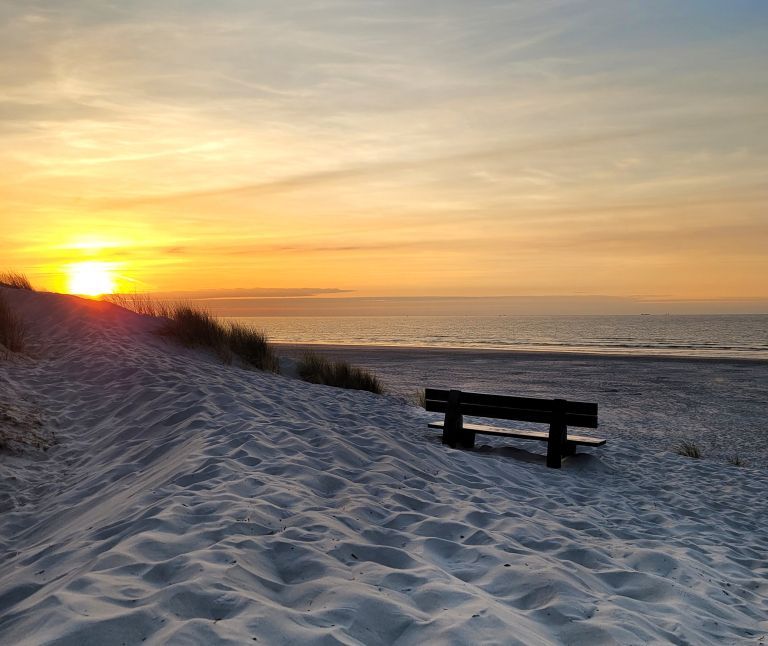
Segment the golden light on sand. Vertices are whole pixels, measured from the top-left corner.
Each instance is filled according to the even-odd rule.
[[[110,263],[94,261],[74,263],[68,267],[68,293],[89,296],[96,296],[113,293],[115,289],[115,282]]]

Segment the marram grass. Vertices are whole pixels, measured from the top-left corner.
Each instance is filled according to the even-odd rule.
[[[166,319],[158,332],[163,336],[170,338],[187,347],[197,347],[212,350],[228,363],[237,358],[250,367],[273,372],[279,372],[279,360],[267,338],[263,332],[235,323],[224,322],[205,309],[185,303],[172,304],[154,300],[146,294],[112,294],[103,298],[107,301],[140,314]]]
[[[0,292],[0,344],[4,347],[5,351],[16,352],[22,352],[25,345],[26,334],[23,322],[19,316],[13,311],[6,298]]]
[[[0,286],[2,286],[17,289],[23,289],[33,291],[33,288],[28,278],[23,273],[8,271],[0,272]]]
[[[702,457],[702,454],[698,446],[692,441],[688,440],[684,440],[675,447],[675,452],[683,456],[698,459]]]
[[[343,361],[333,361],[323,356],[313,352],[306,352],[299,361],[297,367],[300,378],[307,382],[349,389],[369,391],[379,395],[384,393],[384,386],[375,375],[363,369],[353,366]]]

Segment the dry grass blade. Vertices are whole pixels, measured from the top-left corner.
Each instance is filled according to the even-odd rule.
[[[277,373],[279,369],[279,360],[269,342],[265,333],[233,323],[228,328],[227,342],[229,350],[235,355],[241,358],[245,363],[261,369]]]
[[[264,333],[235,323],[227,324],[220,321],[208,311],[186,304],[168,306],[165,314],[168,319],[167,323],[161,328],[160,333],[173,338],[187,347],[199,347],[211,349],[227,362],[238,356],[246,365],[262,370],[279,372],[279,361]]]
[[[164,302],[155,300],[148,294],[144,293],[116,293],[102,296],[100,299],[142,315],[157,317],[170,317],[171,306]]]
[[[426,408],[426,394],[425,389],[422,388],[415,391],[408,399],[412,404],[420,408]]]
[[[32,286],[28,278],[24,274],[16,272],[7,271],[5,272],[0,272],[0,285],[10,288],[17,289],[22,289],[34,291]]]
[[[363,369],[355,367],[343,361],[332,361],[313,352],[308,352],[303,355],[298,364],[298,371],[300,378],[311,383],[315,383],[349,389],[363,390],[379,394],[384,394],[384,386],[375,375]]]
[[[698,459],[702,457],[701,451],[693,441],[685,440],[675,447],[675,452],[683,456]]]
[[[169,314],[169,320],[161,330],[161,334],[172,337],[182,344],[188,347],[203,347],[210,348],[222,353],[226,345],[226,332],[224,328],[210,312],[187,305],[173,305]]]
[[[26,333],[23,323],[19,316],[13,311],[4,296],[0,293],[0,345],[4,346],[7,351],[16,352],[20,352],[24,349]]]
[[[185,346],[205,348],[214,351],[226,362],[230,362],[237,356],[248,366],[267,371],[279,372],[279,360],[264,333],[236,323],[224,323],[206,309],[185,303],[168,303],[154,300],[149,294],[127,293],[106,295],[101,299],[113,304],[143,315],[167,319],[159,330],[159,334],[173,339]]]

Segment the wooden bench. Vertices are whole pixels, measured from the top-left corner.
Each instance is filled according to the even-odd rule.
[[[443,430],[442,442],[452,447],[473,448],[475,441],[475,434],[481,434],[547,441],[547,467],[560,468],[562,456],[574,455],[577,445],[597,447],[606,443],[605,439],[576,435],[568,435],[566,427],[598,428],[597,413],[599,406],[595,403],[577,402],[560,399],[551,400],[464,392],[456,390],[432,389],[427,387],[425,394],[427,411],[445,413],[445,421],[429,423],[429,427]],[[507,429],[483,425],[463,423],[463,415],[488,418],[550,424],[547,432]]]

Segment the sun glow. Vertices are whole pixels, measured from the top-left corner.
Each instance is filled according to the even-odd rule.
[[[73,263],[68,268],[68,293],[89,296],[96,296],[113,293],[115,289],[115,281],[112,272],[112,268],[109,263],[93,261]]]

